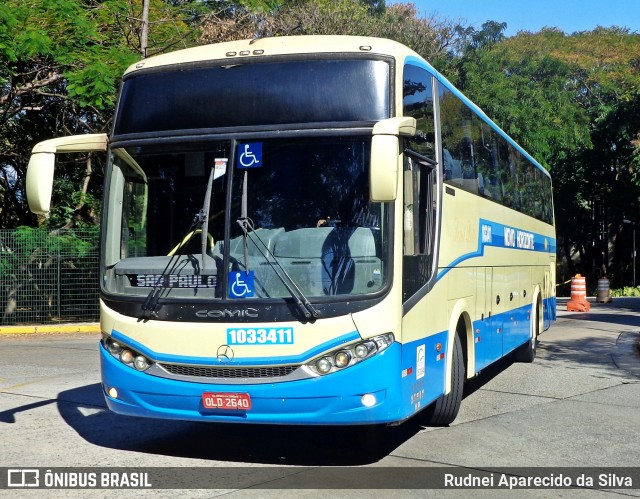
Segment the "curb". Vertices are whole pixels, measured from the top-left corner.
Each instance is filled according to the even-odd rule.
[[[80,324],[64,324],[34,325],[12,326],[0,326],[0,335],[40,334],[53,334],[60,333],[65,334],[72,333],[100,333],[100,327],[99,323],[84,323]]]

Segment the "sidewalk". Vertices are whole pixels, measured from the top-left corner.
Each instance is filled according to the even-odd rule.
[[[590,312],[570,312],[565,309],[569,298],[560,296],[557,300],[557,315],[558,323],[565,321],[576,321],[579,328],[592,329],[595,323],[599,322],[603,324],[616,325],[616,329],[619,333],[616,343],[615,351],[611,353],[611,357],[617,366],[640,377],[640,297],[616,297],[609,303],[597,303],[593,297],[588,298],[591,308]],[[584,320],[584,326],[579,324]]]
[[[594,297],[588,297],[588,300],[592,308],[604,309],[608,308],[625,309],[633,311],[640,312],[640,297],[618,297],[612,298],[612,302],[608,303],[600,303],[596,302]],[[566,305],[570,298],[568,297],[557,297],[557,311],[566,310]],[[639,322],[638,326],[640,326]]]
[[[0,335],[32,334],[83,333],[100,333],[100,327],[99,323],[76,323],[74,324],[57,324],[35,325],[1,326],[0,327]]]

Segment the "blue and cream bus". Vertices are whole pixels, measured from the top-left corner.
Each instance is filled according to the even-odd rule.
[[[456,419],[465,381],[512,351],[522,361],[533,361],[537,337],[555,318],[555,240],[551,180],[547,171],[416,53],[394,41],[361,37],[311,36],[257,39],[197,47],[146,59],[130,67],[123,76],[112,133],[51,139],[35,146],[28,171],[27,194],[31,209],[40,214],[49,210],[56,153],[107,151],[108,159],[102,215],[100,358],[104,393],[110,410],[127,415],[211,422],[314,424],[399,423],[420,412],[428,424],[445,425]]]

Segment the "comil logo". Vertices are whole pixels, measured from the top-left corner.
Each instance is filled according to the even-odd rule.
[[[39,478],[39,470],[35,469],[9,469],[7,472],[7,486],[11,488],[20,488],[39,487],[40,483]]]

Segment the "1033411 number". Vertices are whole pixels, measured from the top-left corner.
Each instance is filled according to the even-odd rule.
[[[232,345],[263,345],[290,344],[294,344],[294,333],[293,328],[289,327],[281,328],[227,328],[227,344]]]

